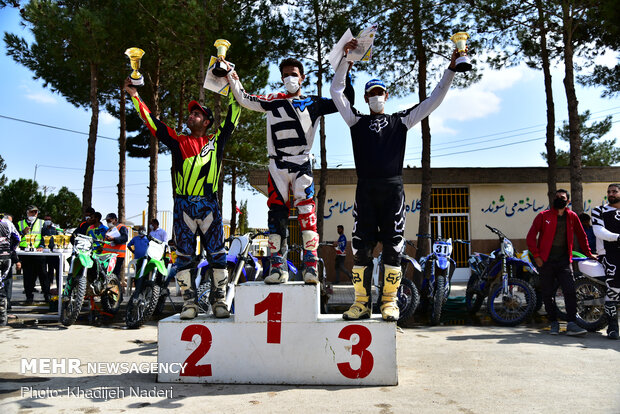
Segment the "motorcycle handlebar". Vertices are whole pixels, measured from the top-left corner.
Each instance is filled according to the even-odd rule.
[[[495,228],[490,226],[487,224],[484,225],[491,231],[496,234],[501,238],[506,238],[506,236],[499,230]]]

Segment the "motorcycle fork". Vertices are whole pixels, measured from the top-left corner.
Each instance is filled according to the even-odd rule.
[[[503,259],[502,264],[502,286],[503,294],[508,294],[508,276],[507,270],[506,259]]]

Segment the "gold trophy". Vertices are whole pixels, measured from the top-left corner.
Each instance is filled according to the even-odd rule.
[[[130,76],[131,82],[133,86],[144,86],[144,79],[142,75],[138,71],[140,65],[141,59],[145,53],[141,48],[133,47],[126,50],[125,55],[129,56],[131,66],[133,70]]]
[[[227,66],[222,62],[225,59],[227,51],[231,44],[230,42],[224,39],[219,39],[215,41],[214,45],[217,49],[217,54],[218,62],[216,62],[215,66],[212,70],[213,74],[218,77],[225,77],[228,72]]]
[[[70,252],[71,250],[71,235],[64,235],[62,236],[64,239],[64,251],[66,252]]]
[[[56,235],[52,236],[54,243],[54,251],[62,251],[63,247],[64,239],[64,235]]]
[[[52,237],[53,236],[43,236],[43,240],[44,244],[43,252],[50,252],[50,248],[49,247],[50,241]]]
[[[456,72],[464,72],[468,71],[472,69],[472,65],[468,56],[467,55],[467,50],[466,41],[470,36],[465,32],[458,32],[451,36],[450,40],[451,39],[456,45],[457,50],[460,56],[456,60]]]
[[[27,244],[27,251],[34,251],[34,247],[33,244],[36,237],[36,235],[30,234],[25,235],[25,236]]]

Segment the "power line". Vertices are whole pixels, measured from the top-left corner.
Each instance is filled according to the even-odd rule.
[[[89,136],[89,133],[73,130],[61,127],[34,122],[22,119],[7,116],[3,115],[0,115],[0,118],[8,119],[11,120],[24,123],[48,128],[53,129]],[[113,138],[97,135],[98,138],[109,140],[118,141],[118,138]]]

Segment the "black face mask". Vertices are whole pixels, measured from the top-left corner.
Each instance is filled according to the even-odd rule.
[[[568,201],[561,198],[555,198],[553,202],[553,207],[556,209],[562,209],[566,207],[568,203]]]

